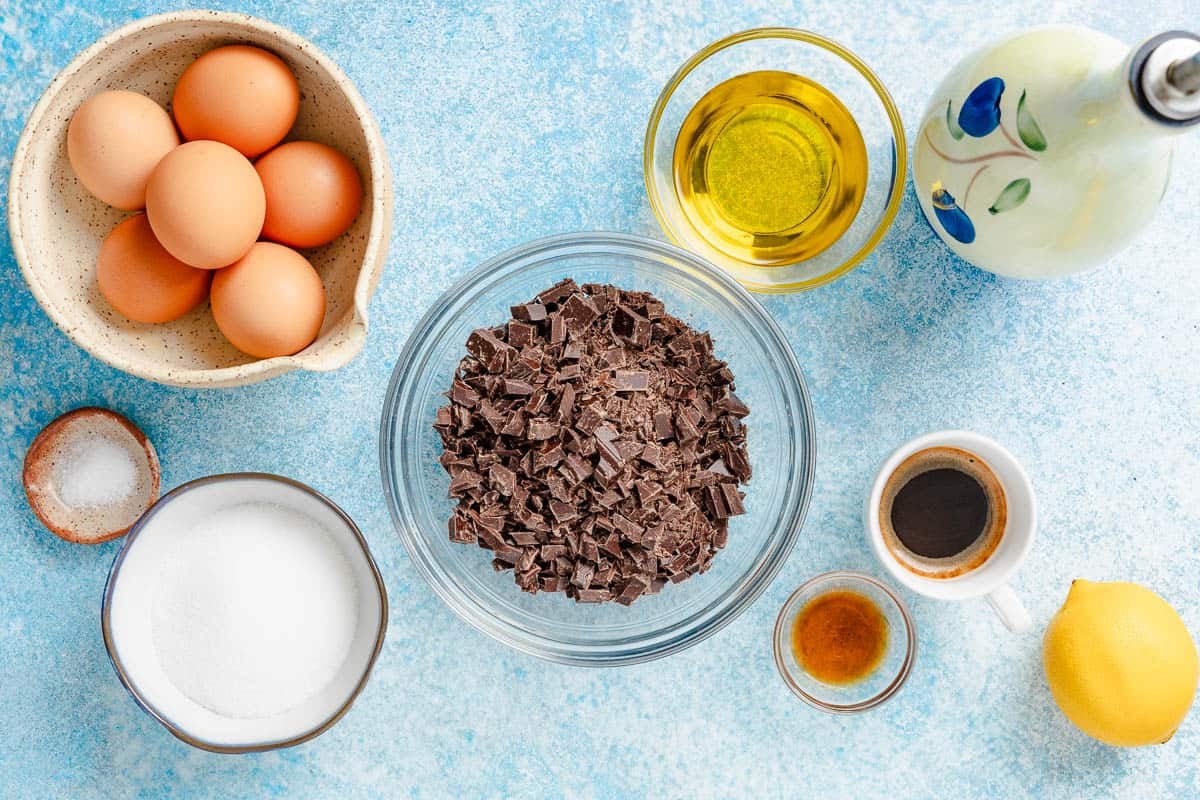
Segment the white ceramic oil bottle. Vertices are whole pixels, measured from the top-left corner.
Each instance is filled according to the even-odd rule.
[[[974,53],[955,66],[936,90],[921,124],[913,157],[914,186],[929,223],[952,250],[971,263],[1002,276],[1052,279],[1098,266],[1131,241],[1153,216],[1169,177],[1174,136],[1200,123],[1200,36],[1182,32],[1164,33],[1132,49],[1112,37],[1086,28],[1054,26],[1027,30]]]

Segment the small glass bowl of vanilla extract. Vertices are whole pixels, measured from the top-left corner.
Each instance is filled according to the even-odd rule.
[[[915,625],[905,603],[883,583],[864,573],[840,571],[815,576],[796,589],[782,607],[774,629],[774,656],[782,678],[794,694],[820,710],[836,714],[854,714],[878,706],[895,694],[906,681],[915,659],[917,646]]]
[[[761,28],[740,32],[710,44],[683,64],[663,89],[650,116],[645,138],[643,166],[649,203],[668,238],[726,270],[751,291],[785,294],[814,288],[849,272],[879,244],[897,214],[906,177],[906,143],[900,114],[885,87],[862,60],[841,45],[815,33],[787,28]]]

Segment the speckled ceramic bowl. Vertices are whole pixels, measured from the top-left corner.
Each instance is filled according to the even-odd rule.
[[[13,156],[9,192],[9,224],[14,252],[30,289],[51,319],[75,342],[102,361],[132,374],[165,384],[199,387],[235,386],[256,382],[296,369],[333,370],[349,362],[363,346],[367,327],[366,307],[382,272],[391,225],[391,183],[384,145],[376,123],[356,89],[336,64],[310,43],[283,28],[247,15],[210,11],[181,11],[141,19],[117,30],[86,49],[55,78],[33,110]],[[304,252],[325,281],[327,314],[316,342],[295,356],[258,360],[233,348],[218,331],[206,303],[175,322],[153,325],[131,322],[111,308],[96,288],[94,264],[102,240],[128,213],[110,207],[90,195],[74,176],[65,151],[69,118],[84,99],[103,90],[120,88],[142,92],[167,107],[179,74],[200,55],[216,46],[244,42],[269,49],[287,62],[299,80],[302,95],[299,116],[289,139],[312,139],[336,147],[354,162],[363,180],[366,196],[361,213],[350,230],[330,244]]]

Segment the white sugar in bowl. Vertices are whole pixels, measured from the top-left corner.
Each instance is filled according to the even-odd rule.
[[[331,501],[303,484],[273,475],[243,472],[194,480],[163,496],[132,528],[113,564],[104,596],[102,618],[104,639],[117,675],[137,703],[183,742],[207,750],[229,754],[293,746],[325,732],[344,715],[365,684],[383,641],[387,619],[386,589],[363,536],[348,516]]]

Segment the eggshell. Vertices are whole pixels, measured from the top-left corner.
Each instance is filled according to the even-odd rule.
[[[362,205],[363,189],[358,173],[352,162],[334,148],[316,142],[296,141],[281,145],[260,158],[255,165],[266,194],[266,214],[263,230],[263,237],[295,247],[315,247],[328,243],[346,231],[357,216]]]
[[[258,242],[240,261],[216,273],[212,287],[212,309],[218,328],[236,348],[260,359],[294,354],[311,344],[319,334],[325,311],[325,296],[321,279],[308,261],[294,250],[276,243]]]
[[[186,69],[176,85],[172,103],[175,118],[186,140],[215,140],[229,145],[251,158],[265,152],[282,140],[294,124],[298,114],[300,95],[298,83],[288,66],[274,54],[256,47],[232,44],[204,54]]]
[[[156,239],[146,216],[139,214],[124,221],[110,233],[101,246],[96,266],[99,291],[117,311],[135,322],[160,323],[177,319],[207,299],[213,272],[189,266],[170,255]]]
[[[265,196],[261,182],[251,163],[237,151],[225,144],[211,141],[196,141],[183,144],[164,157],[152,173],[146,195],[146,214],[157,238],[171,255],[194,267],[214,269],[229,265],[246,254],[260,235],[265,214]]]
[[[162,158],[180,144],[173,122],[165,110],[149,98],[131,91],[104,91],[89,98],[80,105],[69,123],[67,137],[68,158],[76,175],[87,190],[103,202],[124,210],[136,210],[144,207],[147,183],[152,172]]]

